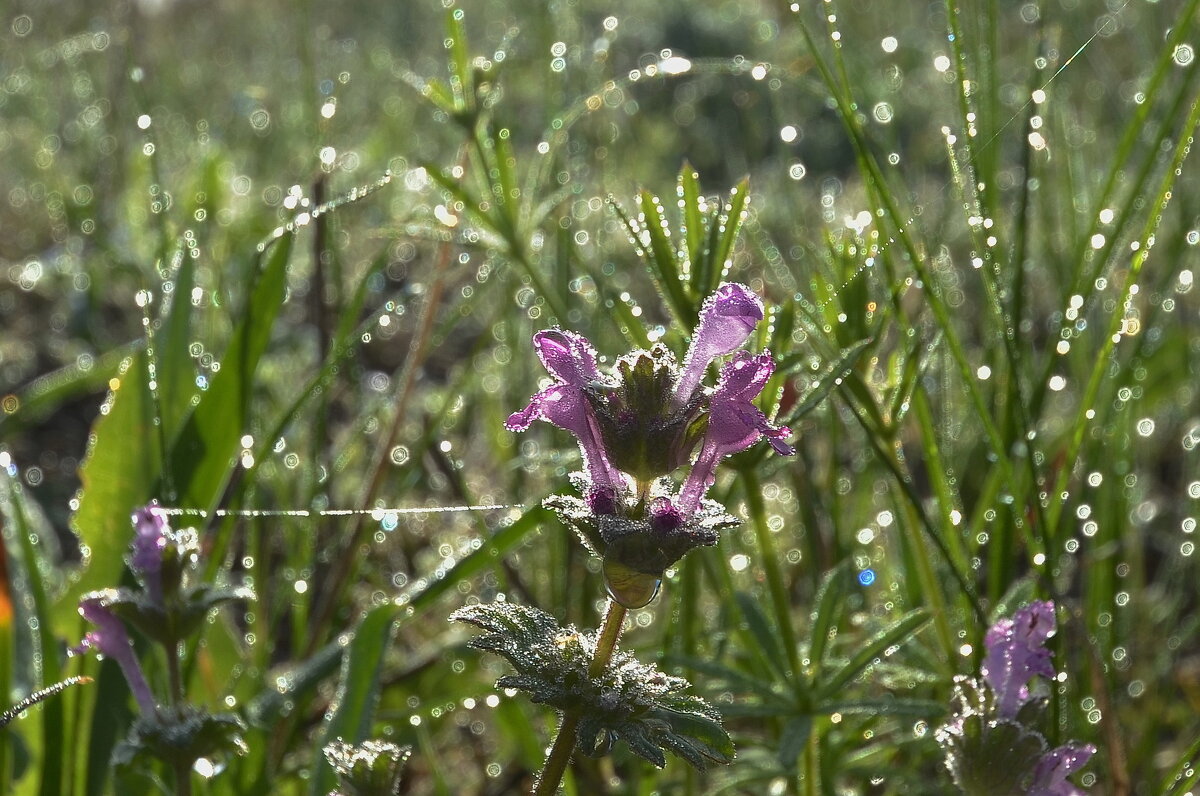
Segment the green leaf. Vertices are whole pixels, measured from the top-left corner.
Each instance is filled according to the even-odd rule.
[[[698,286],[698,294],[704,296],[714,291],[725,277],[732,264],[732,257],[734,246],[743,226],[745,209],[748,201],[749,185],[749,178],[743,178],[731,191],[728,200],[722,209],[715,228],[719,233],[716,245],[709,258],[711,270],[707,277],[707,282]]]
[[[874,342],[873,337],[855,342],[841,351],[837,360],[829,365],[822,373],[816,385],[805,394],[798,404],[781,424],[790,426],[809,413],[816,409],[842,381],[853,372],[862,356]],[[786,372],[800,368],[798,354],[796,364],[786,363],[787,369],[781,366],[781,371]]]
[[[685,293],[680,277],[679,266],[675,249],[671,242],[669,226],[664,210],[657,196],[643,189],[638,195],[636,202],[641,215],[636,235],[650,271],[675,318],[689,327],[685,320],[695,315],[695,308]]]
[[[159,417],[165,439],[172,439],[177,432],[180,424],[189,411],[191,397],[196,392],[195,369],[189,350],[191,334],[192,305],[191,294],[194,281],[196,259],[181,252],[176,267],[167,284],[172,286],[169,307],[165,308],[161,329],[152,339],[154,361],[156,372]]]
[[[45,573],[51,571],[44,566],[44,545],[34,544],[37,534],[30,519],[21,485],[3,474],[0,479],[0,525],[13,528],[0,542],[0,557],[6,555],[7,547],[15,541],[19,556],[9,557],[9,572],[15,572],[18,566],[23,576],[22,590],[31,598],[32,611],[29,615],[24,608],[18,607],[16,614],[25,619],[33,637],[33,660],[20,662],[34,688],[51,690],[63,688],[57,641],[54,634]],[[41,761],[33,767],[41,772],[40,794],[58,794],[62,786],[62,767],[56,763],[64,758],[64,711],[61,698],[51,698],[43,703],[40,719],[41,729],[40,743],[32,742],[29,750],[33,759]],[[11,613],[6,619],[0,610],[0,630],[6,642],[11,638]],[[16,584],[0,565],[0,588],[7,592]],[[4,660],[0,665],[5,668],[6,681],[12,661]],[[17,647],[0,645],[4,655]],[[11,692],[11,682],[5,682],[6,694]],[[9,600],[10,594],[0,594],[0,600]],[[77,682],[76,677],[67,682]]]
[[[727,665],[694,656],[672,654],[665,657],[665,663],[685,667],[712,680],[722,683],[730,689],[743,694],[753,694],[776,707],[780,704],[780,700],[788,698],[772,682],[758,678]]]
[[[906,614],[890,626],[877,634],[864,646],[843,666],[829,678],[818,684],[820,697],[827,698],[836,694],[847,684],[879,659],[888,648],[901,643],[917,632],[930,619],[930,614],[925,608],[917,608]]]
[[[59,598],[55,612],[56,626],[63,635],[72,637],[81,623],[76,611],[80,594],[119,583],[124,567],[124,541],[132,537],[131,516],[133,510],[145,504],[152,495],[152,486],[159,481],[162,459],[159,436],[154,426],[153,400],[148,388],[149,374],[146,354],[143,348],[124,361],[111,391],[92,430],[88,451],[80,470],[82,485],[78,508],[70,522],[88,556],[83,573]]]
[[[339,738],[354,744],[369,738],[374,711],[380,695],[385,653],[389,649],[399,608],[393,603],[388,603],[370,610],[359,624],[342,660],[341,675],[336,695],[328,711],[326,721],[318,745],[318,752]],[[317,770],[311,780],[310,793],[316,796],[327,794],[336,783],[334,770],[325,756],[317,754]]]
[[[704,243],[706,235],[704,210],[702,206],[703,198],[700,190],[699,175],[689,162],[684,161],[679,175],[678,194],[682,204],[682,222],[681,229],[685,251],[685,259],[686,277],[690,278],[700,266],[700,261],[704,254]]]
[[[762,655],[779,676],[786,677],[790,669],[787,656],[780,642],[778,631],[774,628],[754,597],[748,593],[739,590],[735,596],[741,615],[751,633],[758,652]]]
[[[16,433],[27,425],[50,415],[68,400],[105,389],[109,382],[117,376],[122,364],[143,345],[139,340],[124,344],[91,359],[80,357],[70,364],[35,379],[17,393],[19,409],[15,414],[0,413],[0,438]]]
[[[294,236],[289,234],[275,244],[241,314],[242,319],[235,331],[210,388],[202,394],[200,402],[187,420],[171,450],[170,476],[178,496],[177,505],[188,508],[215,509],[235,464],[235,458],[248,421],[254,374],[270,339],[271,331],[285,298],[287,269]]]
[[[814,672],[820,670],[824,660],[825,648],[830,639],[830,633],[841,612],[841,604],[845,591],[846,574],[848,567],[848,562],[842,562],[827,572],[823,578],[816,597],[816,607],[812,615],[809,636],[809,654]]]
[[[795,770],[797,761],[812,732],[812,717],[805,715],[789,719],[785,725],[780,737],[777,756],[782,769],[790,771]]]

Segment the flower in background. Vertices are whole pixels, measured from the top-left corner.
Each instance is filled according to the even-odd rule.
[[[128,561],[130,568],[143,584],[152,600],[161,602],[163,598],[162,579],[163,555],[168,543],[169,525],[166,514],[155,502],[135,511],[132,517],[135,533]]]
[[[1010,718],[1016,716],[1020,707],[1030,699],[1029,681],[1037,675],[1052,680],[1055,674],[1050,651],[1043,646],[1056,631],[1056,623],[1053,603],[1049,601],[1036,601],[1016,612],[1012,618],[1001,618],[988,631],[985,638],[987,653],[980,673],[996,695],[997,709],[1001,717]]]
[[[1082,796],[1086,792],[1066,778],[1084,766],[1096,750],[1093,745],[1071,743],[1051,749],[1041,729],[1048,697],[1037,693],[1038,677],[1052,682],[1056,675],[1046,643],[1056,630],[1055,607],[1051,601],[1035,602],[1018,610],[1012,617],[999,619],[985,636],[986,655],[980,678],[956,677],[952,720],[937,731],[937,737],[946,752],[946,762],[955,782],[967,796]]]
[[[130,638],[123,623],[112,611],[112,605],[119,595],[115,589],[87,593],[81,600],[78,611],[95,629],[86,633],[80,646],[69,650],[72,655],[82,654],[89,649],[115,661],[119,666],[144,716],[154,716],[156,709],[156,702],[137,658]]]
[[[546,503],[577,531],[589,549],[604,558],[610,593],[626,607],[640,607],[654,597],[661,572],[695,547],[716,544],[719,529],[737,524],[718,502],[705,499],[721,459],[744,450],[765,437],[781,455],[795,452],[786,440],[791,430],[774,426],[753,402],[765,387],[775,367],[769,350],[756,355],[740,350],[764,315],[762,300],[745,285],[726,283],[704,301],[695,334],[680,367],[671,351],[660,344],[619,357],[610,375],[600,372],[594,347],[583,336],[557,328],[536,333],[534,349],[555,382],[534,395],[526,408],[509,416],[506,427],[520,432],[540,418],[572,433],[579,443],[585,471],[572,479],[583,498],[556,495]],[[703,387],[703,376],[714,359],[738,352],[723,366],[716,387]],[[699,453],[679,493],[667,476],[689,463],[698,447]]]
[[[141,714],[132,724],[126,738],[115,745],[111,761],[120,767],[145,757],[167,762],[178,772],[189,772],[198,759],[227,754],[245,754],[244,723],[235,713],[214,713],[186,702],[179,678],[170,678],[175,685],[162,702],[156,699],[145,677],[130,636],[131,629],[163,648],[169,669],[181,661],[186,641],[200,632],[212,610],[229,601],[253,599],[252,591],[243,587],[229,587],[202,581],[199,570],[199,541],[194,528],[171,529],[166,511],[152,503],[132,513],[133,537],[126,561],[139,586],[111,588],[83,595],[78,611],[93,627],[71,654],[80,654],[90,649],[117,662],[138,704]]]

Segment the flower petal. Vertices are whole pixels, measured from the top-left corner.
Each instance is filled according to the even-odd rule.
[[[573,332],[556,327],[538,332],[534,335],[533,342],[536,352],[548,372],[562,383],[579,387],[602,379],[598,369],[595,349],[586,338]]]
[[[998,621],[990,628],[985,638],[987,653],[982,668],[982,675],[996,694],[998,712],[1005,718],[1014,717],[1028,697],[1028,684],[1031,678],[1038,675],[1051,679],[1055,676],[1050,651],[1044,647],[1047,640],[1055,631],[1055,618],[1053,602],[1035,602],[1017,611],[1011,619],[1005,618]]]
[[[765,436],[776,451],[784,455],[791,455],[795,450],[784,441],[791,433],[787,427],[774,427],[752,401],[761,391],[773,373],[774,362],[769,351],[756,356],[740,351],[737,356],[723,367],[717,387],[710,400],[708,423],[701,451],[681,491],[680,507],[686,514],[695,511],[702,497],[715,480],[716,467],[721,459],[745,449]]]
[[[129,562],[130,568],[144,584],[152,599],[162,601],[161,571],[164,551],[167,545],[167,533],[169,529],[167,515],[155,502],[133,512],[132,519],[135,531]]]
[[[156,703],[133,649],[132,643],[123,624],[108,607],[110,592],[91,592],[82,598],[78,610],[81,615],[97,629],[86,634],[81,645],[73,650],[80,652],[88,648],[96,649],[100,654],[117,662],[144,715],[153,716],[156,709]]]
[[[1090,744],[1069,744],[1055,748],[1043,755],[1035,766],[1033,783],[1027,792],[1028,796],[1083,796],[1086,792],[1067,780],[1068,776],[1084,766],[1096,751],[1096,747]]]
[[[733,352],[743,345],[759,321],[765,317],[761,299],[746,286],[735,283],[725,283],[707,298],[700,312],[700,319],[683,364],[683,369],[675,389],[674,397],[677,404],[686,401],[698,386],[708,365],[714,358]]]

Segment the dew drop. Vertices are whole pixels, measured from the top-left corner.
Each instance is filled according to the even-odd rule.
[[[642,608],[651,602],[657,594],[661,585],[661,579],[655,575],[640,572],[618,561],[605,558],[603,568],[607,591],[613,600],[626,608],[633,609]]]

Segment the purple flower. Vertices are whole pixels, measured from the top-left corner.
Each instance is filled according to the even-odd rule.
[[[164,550],[167,546],[169,527],[166,512],[158,507],[155,502],[133,512],[132,521],[136,530],[129,560],[130,569],[140,578],[152,600],[160,604],[163,598],[161,574]]]
[[[746,286],[736,283],[724,283],[707,299],[700,310],[700,320],[683,363],[683,370],[675,386],[674,400],[681,405],[694,393],[708,366],[714,358],[731,353],[743,345],[759,321],[765,317],[761,299]]]
[[[662,343],[618,357],[610,375],[600,373],[594,348],[583,336],[557,328],[538,332],[533,339],[538,356],[556,382],[534,395],[526,408],[509,416],[505,426],[514,432],[526,429],[537,419],[546,420],[575,434],[582,452],[586,477],[576,484],[584,498],[582,502],[560,496],[558,506],[580,530],[590,548],[601,555],[620,537],[628,559],[620,563],[642,572],[659,572],[693,546],[716,543],[716,529],[731,520],[717,505],[702,505],[720,459],[748,447],[765,436],[782,455],[795,452],[785,441],[791,431],[773,426],[753,403],[771,376],[775,365],[768,351],[756,356],[742,351],[723,367],[715,390],[700,383],[710,362],[741,347],[764,315],[762,300],[742,284],[725,283],[703,303],[697,328],[682,368]],[[701,450],[681,493],[673,495],[664,477],[689,462],[698,446]],[[635,542],[625,539],[635,525],[650,536]]]
[[[132,643],[122,622],[109,610],[114,593],[110,590],[90,593],[82,598],[78,610],[81,615],[96,628],[86,633],[80,646],[71,650],[71,654],[80,654],[90,648],[107,658],[111,658],[119,665],[143,715],[154,716],[156,703],[134,652]]]
[[[1029,698],[1028,681],[1037,674],[1053,680],[1055,674],[1050,651],[1043,646],[1056,629],[1054,607],[1051,601],[1035,602],[1015,612],[1011,619],[1005,618],[998,621],[990,628],[985,638],[987,653],[982,669],[982,675],[994,691],[999,715],[1005,718],[1015,717],[1020,708]]]
[[[1090,744],[1068,744],[1049,751],[1040,758],[1034,770],[1033,781],[1026,796],[1085,796],[1086,792],[1067,780],[1068,776],[1084,766],[1095,752],[1097,748]]]
[[[570,331],[555,328],[535,333],[533,340],[537,354],[548,372],[558,380],[553,385],[535,394],[525,409],[510,415],[505,425],[511,431],[524,431],[537,419],[543,419],[574,434],[579,442],[585,467],[597,489],[615,488],[620,482],[620,476],[610,463],[601,442],[599,431],[585,392],[591,383],[604,381],[597,367],[596,352],[587,339]]]
[[[774,362],[769,351],[756,355],[740,352],[722,368],[717,387],[710,400],[708,423],[700,453],[680,493],[680,509],[686,514],[695,511],[707,490],[715,480],[716,468],[721,459],[745,449],[765,436],[778,453],[789,456],[795,450],[784,441],[791,433],[787,427],[774,427],[752,402],[765,386],[774,370]]]

